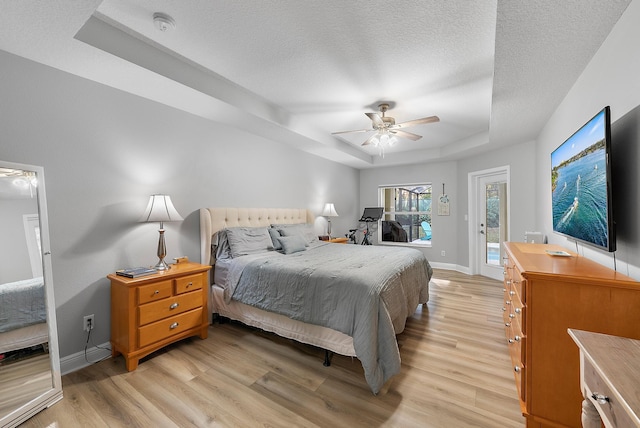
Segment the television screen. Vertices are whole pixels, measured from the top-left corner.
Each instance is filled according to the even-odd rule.
[[[615,251],[615,239],[612,212],[610,154],[611,147],[610,136],[610,110],[607,106],[578,130],[555,150],[551,153],[551,165],[553,228],[555,232],[608,251]]]

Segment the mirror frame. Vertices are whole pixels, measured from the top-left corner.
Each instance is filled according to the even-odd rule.
[[[52,380],[52,388],[44,392],[40,395],[15,409],[0,419],[0,426],[14,427],[25,421],[44,409],[63,398],[56,318],[56,309],[54,297],[54,285],[53,281],[47,210],[44,173],[44,168],[37,166],[0,161],[0,168],[18,169],[35,172],[38,182],[36,193],[37,197],[43,270],[48,331],[49,335],[49,351]]]

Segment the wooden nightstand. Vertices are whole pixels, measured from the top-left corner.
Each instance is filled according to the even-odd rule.
[[[336,243],[345,244],[348,242],[348,238],[344,237],[339,237],[341,238],[333,238],[328,240],[327,242]]]
[[[209,322],[208,307],[208,273],[210,266],[187,262],[172,265],[169,270],[146,276],[135,278],[129,278],[112,273],[107,276],[111,282],[111,344],[113,357],[122,354],[125,358],[127,370],[131,371],[137,368],[139,359],[169,344],[187,337],[197,335],[203,339],[207,338]]]

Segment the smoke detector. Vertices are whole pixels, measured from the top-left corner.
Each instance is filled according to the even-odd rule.
[[[168,15],[163,13],[158,12],[153,14],[153,20],[154,24],[159,31],[166,32],[175,29],[176,25],[175,21],[172,17]]]

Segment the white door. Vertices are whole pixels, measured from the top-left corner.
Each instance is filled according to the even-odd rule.
[[[470,263],[471,273],[478,274],[499,280],[503,280],[503,242],[508,240],[508,219],[509,167],[503,167],[470,174],[470,213],[469,220],[470,254]]]

